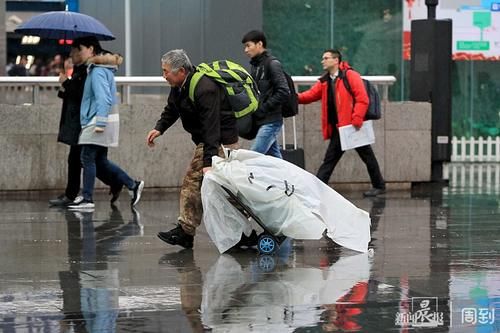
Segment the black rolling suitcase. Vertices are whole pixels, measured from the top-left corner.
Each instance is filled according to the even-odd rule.
[[[296,121],[295,117],[292,117],[293,131],[293,144],[286,144],[285,133],[285,123],[283,123],[282,131],[283,145],[283,149],[281,149],[281,152],[283,159],[300,167],[305,169],[305,159],[304,152],[303,148],[298,148],[297,144]]]

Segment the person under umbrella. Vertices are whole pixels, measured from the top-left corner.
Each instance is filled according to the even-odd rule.
[[[83,167],[83,188],[82,193],[83,201],[69,206],[70,209],[85,210],[94,208],[93,193],[97,169],[105,170],[106,173],[112,174],[128,188],[131,196],[131,205],[134,206],[139,202],[144,185],[144,181],[138,181],[133,179],[117,165],[107,159],[108,147],[117,147],[119,130],[118,106],[116,98],[116,84],[114,78],[115,66],[90,64],[88,68],[88,75],[85,82],[80,113],[80,121],[82,128],[78,143],[82,146],[81,159]],[[101,47],[96,37],[84,37],[74,41],[80,52],[80,56],[86,60],[93,56],[106,53]]]
[[[93,63],[113,66],[121,64],[121,56],[109,54],[89,58],[86,62],[80,55],[79,42],[77,39],[71,48],[70,57],[73,63],[73,72],[71,77],[68,77],[64,71],[59,76],[59,81],[61,85],[58,95],[63,101],[59,126],[58,141],[70,146],[67,168],[67,184],[64,193],[54,199],[49,200],[50,206],[66,206],[82,200],[84,198],[78,196],[80,189],[81,169],[82,169],[80,157],[81,153],[81,147],[78,143],[79,135],[81,130],[80,119],[80,110],[85,80],[87,76],[87,67],[88,63]],[[118,198],[122,189],[123,185],[118,179],[98,168],[96,171],[97,178],[110,187],[111,203],[115,202]]]

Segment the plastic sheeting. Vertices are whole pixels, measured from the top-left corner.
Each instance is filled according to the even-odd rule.
[[[249,327],[253,327],[255,332],[293,332],[296,327],[311,325],[315,325],[326,305],[335,304],[339,302],[345,302],[344,297],[349,294],[356,285],[365,284],[367,286],[371,264],[368,253],[341,257],[329,267],[320,268],[308,267],[296,267],[290,269],[285,265],[278,265],[275,271],[271,274],[260,270],[258,259],[241,257],[235,258],[226,254],[219,257],[217,261],[206,274],[203,285],[203,298],[201,306],[202,321],[205,326],[211,327],[213,332],[247,332]]]
[[[227,201],[228,196],[220,185],[225,186],[253,211],[272,234],[288,236],[297,239],[320,239],[326,229],[327,236],[340,245],[361,252],[367,252],[370,238],[370,219],[368,213],[358,208],[331,188],[310,173],[286,161],[244,149],[231,151],[229,158],[213,157],[212,164],[213,169],[205,175],[202,186],[203,219],[208,233],[221,253],[226,251],[238,242],[243,232],[248,235],[252,228],[251,222]]]

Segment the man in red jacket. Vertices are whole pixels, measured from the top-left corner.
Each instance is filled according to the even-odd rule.
[[[308,104],[321,99],[321,119],[323,136],[325,140],[331,139],[324,158],[316,176],[327,184],[335,167],[344,153],[341,149],[338,127],[352,125],[358,129],[363,126],[363,121],[369,105],[369,99],[360,74],[352,69],[347,62],[342,61],[341,54],[338,50],[328,49],[323,54],[321,63],[326,73],[319,78],[318,82],[305,92],[298,94],[298,100],[300,104]],[[366,196],[375,196],[385,193],[385,182],[381,174],[377,160],[370,145],[356,148],[357,153],[366,165],[373,188],[363,194]],[[352,94],[345,87],[342,79],[345,74],[350,85]]]

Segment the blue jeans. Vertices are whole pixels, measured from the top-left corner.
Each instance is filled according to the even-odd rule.
[[[251,150],[254,151],[279,158],[283,158],[282,157],[279,146],[277,141],[277,137],[281,129],[283,124],[283,120],[279,120],[274,122],[264,124],[259,128],[255,139],[251,147]]]
[[[93,199],[93,193],[96,176],[96,168],[98,168],[107,174],[112,178],[125,185],[128,189],[133,190],[135,186],[135,182],[128,174],[115,164],[107,159],[108,148],[106,147],[94,145],[82,145],[81,158],[83,169],[83,184],[82,195],[85,200],[92,201]]]

